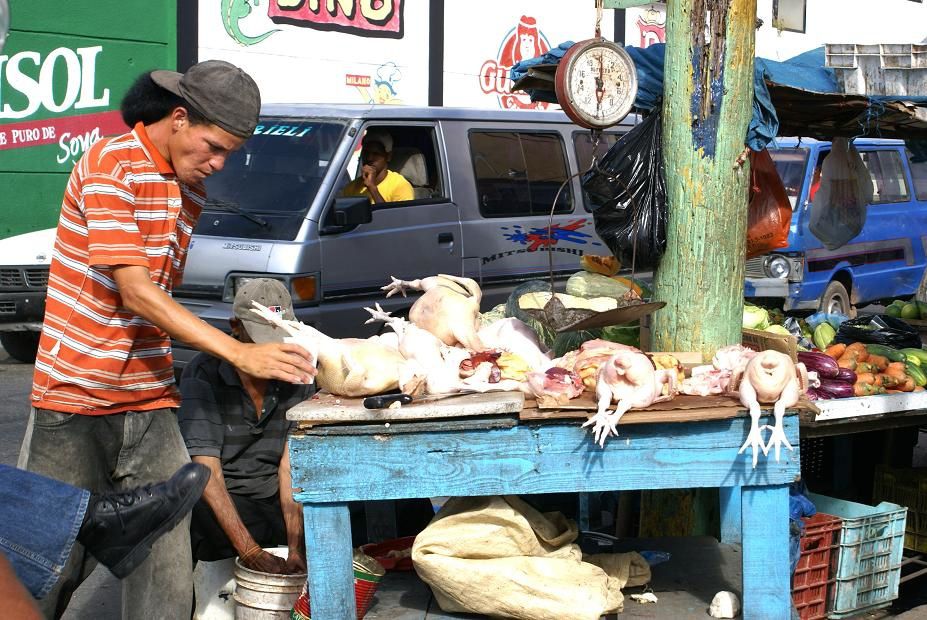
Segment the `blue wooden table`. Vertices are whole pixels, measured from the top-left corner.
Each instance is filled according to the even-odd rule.
[[[457,420],[386,425],[321,427],[295,432],[289,441],[293,486],[300,490],[294,495],[303,505],[313,619],[326,620],[353,620],[355,616],[349,501],[449,496],[472,496],[649,489],[719,487],[721,492],[722,542],[743,544],[743,619],[786,620],[790,615],[790,600],[788,484],[800,473],[798,417],[790,413],[785,419],[785,434],[795,451],[783,451],[780,462],[761,456],[754,470],[750,454],[736,454],[747,435],[750,419],[742,416],[708,421],[659,424],[631,424],[619,426],[621,437],[611,439],[601,450],[576,420],[522,424],[515,418]]]

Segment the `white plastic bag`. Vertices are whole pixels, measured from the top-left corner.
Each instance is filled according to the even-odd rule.
[[[621,587],[642,585],[650,581],[650,567],[638,553],[584,555],[574,541],[578,535],[576,524],[559,513],[542,514],[515,496],[451,498],[427,528],[417,536],[412,551],[412,558],[417,574],[430,586],[442,610],[454,613],[475,613],[497,617],[530,620],[597,620],[601,615],[620,611],[624,605]]]
[[[871,202],[873,195],[872,179],[859,154],[847,138],[834,138],[830,154],[824,159],[821,172],[820,186],[813,199],[809,225],[810,231],[829,249],[833,250],[841,247],[860,234],[866,221],[867,205]]]

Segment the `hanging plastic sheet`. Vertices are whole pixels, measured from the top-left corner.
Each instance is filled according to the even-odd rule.
[[[867,208],[873,197],[872,179],[858,152],[846,138],[835,138],[830,152],[823,161],[820,174],[820,185],[812,201],[809,230],[830,250],[838,249],[860,234],[865,223]]]
[[[595,228],[598,235],[622,264],[635,270],[655,268],[665,250],[667,213],[665,175],[662,158],[662,130],[661,115],[659,108],[615,143],[597,166],[582,177],[582,186],[591,198]]]

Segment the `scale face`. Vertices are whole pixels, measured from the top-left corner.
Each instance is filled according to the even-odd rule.
[[[575,44],[568,50],[559,64],[555,76],[555,90],[558,101],[566,114],[578,125],[591,129],[601,129],[615,125],[625,118],[631,109],[637,93],[637,78],[633,61],[623,48],[612,42],[602,39],[589,39]]]

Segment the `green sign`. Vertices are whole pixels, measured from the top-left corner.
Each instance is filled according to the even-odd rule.
[[[57,3],[10,0],[10,31],[0,58],[0,185],[2,189],[4,218],[0,218],[0,238],[56,225],[64,188],[73,165],[93,142],[104,136],[127,131],[118,110],[121,99],[135,78],[145,70],[176,67],[176,3],[135,0],[75,0]]]

